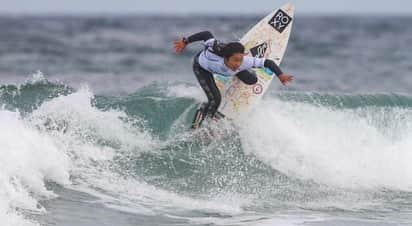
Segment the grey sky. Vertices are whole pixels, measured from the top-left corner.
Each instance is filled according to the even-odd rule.
[[[285,0],[116,0],[18,0],[0,0],[0,12],[15,13],[168,13],[172,14],[177,13],[221,13],[225,12],[234,13],[261,13],[268,12],[277,7],[289,1]],[[306,13],[399,13],[412,15],[412,0],[393,0],[389,1],[373,0],[289,0],[297,6],[297,12]]]

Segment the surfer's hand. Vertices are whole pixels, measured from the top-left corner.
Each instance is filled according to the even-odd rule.
[[[182,38],[181,40],[175,41],[174,44],[174,48],[176,53],[178,54],[182,53],[186,46],[186,44],[183,40]]]
[[[278,76],[279,79],[282,84],[285,85],[288,83],[293,81],[293,76],[285,74],[282,74]]]

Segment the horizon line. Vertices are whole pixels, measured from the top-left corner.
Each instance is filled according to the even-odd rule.
[[[181,17],[194,16],[231,16],[229,17],[238,16],[264,16],[270,13],[270,11],[266,12],[244,12],[240,13],[232,12],[169,12],[101,12],[86,11],[78,12],[67,12],[60,11],[46,12],[19,12],[1,11],[0,9],[0,16],[23,17],[28,16],[26,17],[49,16],[57,17],[62,16],[77,16],[81,17],[94,16],[117,16],[121,17],[134,16],[160,16],[158,17],[166,16],[164,17],[171,16]],[[383,12],[378,11],[374,12],[355,12],[357,11],[349,12],[338,11],[336,12],[322,12],[307,12],[295,13],[298,17],[302,16],[306,17],[307,16],[384,16],[407,17],[412,17],[412,13],[402,12]]]

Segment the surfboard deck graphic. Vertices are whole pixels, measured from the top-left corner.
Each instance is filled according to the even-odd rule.
[[[240,41],[244,46],[248,55],[256,57],[262,57],[273,60],[280,65],[286,49],[291,31],[294,15],[294,6],[289,3],[275,10],[260,21],[242,37]],[[263,68],[256,68],[255,71],[258,77],[258,82],[253,85],[246,85],[235,76],[227,77],[218,74],[214,74],[215,81],[222,95],[222,101],[218,111],[230,119],[234,119],[243,113],[248,111],[260,100],[267,90],[275,75],[269,69]]]

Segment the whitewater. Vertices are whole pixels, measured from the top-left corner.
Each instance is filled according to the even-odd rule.
[[[412,169],[409,165],[412,130],[410,105],[412,97],[391,95],[360,96],[352,95],[329,96],[312,93],[287,93],[270,95],[237,126],[227,123],[220,132],[224,139],[202,139],[203,134],[195,134],[187,129],[196,105],[206,97],[195,86],[183,83],[149,85],[128,96],[97,96],[86,86],[77,89],[37,76],[18,86],[10,85],[1,87],[2,108],[0,115],[2,132],[0,139],[1,153],[0,176],[1,220],[4,225],[47,225],[49,214],[65,214],[54,209],[53,202],[68,194],[85,194],[87,198],[70,201],[91,203],[107,210],[112,209],[114,216],[108,220],[115,225],[124,213],[159,224],[178,223],[188,225],[210,224],[223,225],[301,225],[309,222],[315,225],[330,221],[353,220],[387,224],[391,222],[403,223],[411,220],[407,213],[412,183]],[[51,218],[59,225],[69,224],[63,220]],[[76,225],[90,225],[90,223],[77,221]],[[391,209],[402,210],[395,214]],[[31,97],[36,101],[27,101]]]

